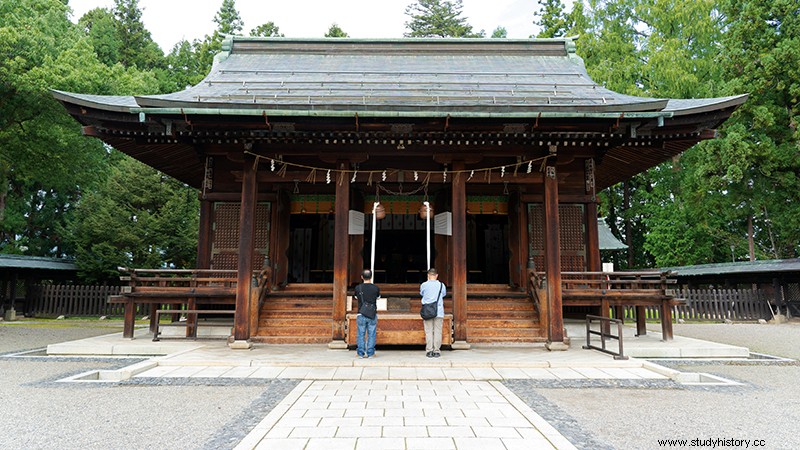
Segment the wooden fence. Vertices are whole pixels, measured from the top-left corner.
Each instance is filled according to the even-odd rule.
[[[685,300],[685,304],[673,306],[673,318],[694,321],[750,320],[767,319],[772,318],[768,301],[771,300],[771,296],[763,291],[755,291],[748,289],[681,289],[676,292],[676,298]],[[646,307],[646,315],[648,320],[657,320],[660,314],[657,307]],[[626,317],[630,318],[635,316],[633,309],[629,308],[626,312]]]
[[[65,285],[34,285],[29,295],[31,303],[27,311],[37,317],[63,316],[120,316],[124,313],[122,305],[112,304],[107,303],[109,295],[118,295],[120,291],[120,286]]]

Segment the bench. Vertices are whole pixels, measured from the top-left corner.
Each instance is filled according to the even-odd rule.
[[[376,335],[376,345],[426,345],[423,320],[418,313],[403,313],[383,312],[379,311]],[[346,341],[349,346],[357,346],[357,314],[351,313],[346,315]],[[445,314],[442,327],[442,345],[453,345],[453,314]]]
[[[636,312],[637,335],[646,335],[645,308],[649,306],[658,307],[663,340],[673,339],[672,320],[672,307],[683,303],[682,299],[677,299],[668,293],[668,285],[674,283],[675,279],[667,279],[667,272],[641,271],[639,272],[562,272],[562,306],[600,306],[601,316],[608,317],[610,307],[634,307]]]
[[[208,310],[188,309],[184,310],[160,309],[155,311],[154,315],[155,321],[155,326],[153,330],[153,342],[160,341],[159,335],[161,334],[158,327],[173,326],[182,326],[187,328],[187,337],[197,339],[197,327],[201,324],[205,326],[233,326],[232,322],[226,322],[190,321],[188,320],[184,322],[178,321],[165,324],[160,324],[160,314],[184,314],[195,315],[199,314],[218,315],[235,315],[235,310]]]
[[[128,283],[119,295],[109,297],[108,303],[124,305],[124,318],[123,337],[133,339],[136,309],[138,305],[153,305],[157,308],[164,304],[179,305],[187,310],[195,310],[200,305],[236,305],[236,295],[237,272],[208,269],[178,269],[174,270],[160,269],[124,269],[131,275],[119,277]],[[150,332],[156,331],[156,313],[150,316]],[[191,313],[187,321],[193,327],[197,316]],[[176,309],[173,314],[181,312]]]

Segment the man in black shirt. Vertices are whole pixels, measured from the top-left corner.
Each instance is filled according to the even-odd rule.
[[[362,283],[356,286],[354,294],[358,301],[357,330],[357,353],[360,358],[369,358],[374,357],[376,341],[377,317],[377,300],[380,295],[380,289],[372,281],[373,274],[368,268],[362,272]]]

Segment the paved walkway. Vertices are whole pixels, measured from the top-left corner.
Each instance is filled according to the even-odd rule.
[[[467,381],[374,381],[304,381],[255,427],[236,449],[389,449],[574,449],[573,445],[549,424],[499,382]]]
[[[529,379],[555,383],[597,382],[620,383],[678,382],[698,380],[697,374],[686,380],[686,374],[641,359],[617,360],[604,353],[582,349],[581,325],[571,325],[572,344],[569,351],[549,352],[541,345],[515,346],[475,346],[469,351],[445,351],[440,358],[426,358],[421,350],[379,350],[376,358],[360,359],[352,351],[332,350],[323,345],[256,345],[252,350],[232,350],[221,340],[163,340],[155,343],[144,330],[137,330],[137,339],[127,340],[116,334],[48,346],[49,354],[116,355],[160,355],[123,369],[75,376],[72,381],[109,381],[162,378],[207,380],[212,379],[243,380],[290,379],[303,380],[238,444],[237,449],[395,449],[488,449],[576,448],[564,436],[501,383],[505,380]],[[626,352],[644,354],[655,351],[659,355],[693,354],[708,357],[747,357],[747,349],[682,338],[662,343],[657,332],[641,337],[625,336]]]

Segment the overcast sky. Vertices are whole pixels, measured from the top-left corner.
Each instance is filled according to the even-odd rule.
[[[272,20],[286,37],[322,37],[332,23],[336,23],[353,38],[402,38],[405,30],[405,23],[408,19],[404,9],[415,0],[236,0],[236,6],[245,24],[242,34],[249,34],[250,29]],[[212,20],[223,0],[139,0],[139,5],[143,12],[143,22],[161,48],[167,53],[181,39],[194,40],[213,32],[215,25]],[[509,38],[526,38],[535,33],[533,13],[538,9],[538,0],[463,0],[463,14],[476,31],[483,29],[489,36],[497,26],[505,26]],[[97,7],[112,8],[114,0],[70,0],[69,4],[73,11],[72,21],[76,22],[86,12]],[[565,4],[571,5],[572,0],[566,0]]]

